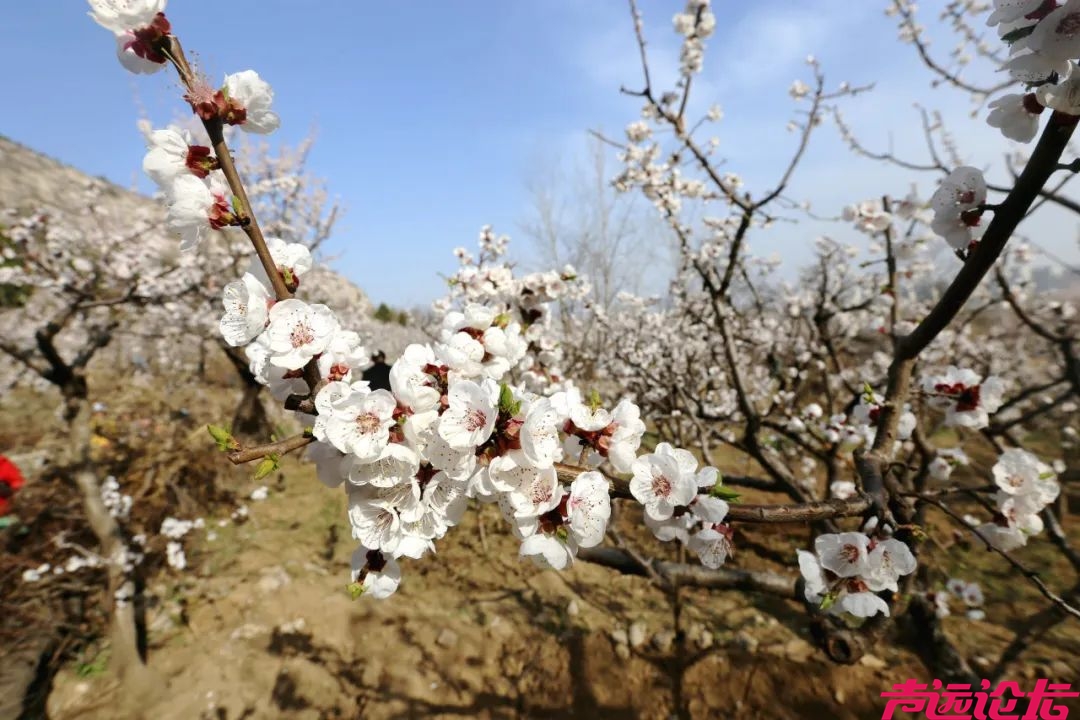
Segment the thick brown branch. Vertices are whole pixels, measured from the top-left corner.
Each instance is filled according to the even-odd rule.
[[[861,516],[873,506],[872,499],[865,494],[844,500],[835,499],[816,501],[792,505],[766,505],[730,504],[727,516],[728,521],[768,523],[810,523],[840,517]]]
[[[648,567],[644,566],[627,552],[616,548],[602,547],[579,550],[577,558],[614,569],[624,574],[650,576],[649,568],[668,583],[674,582],[680,585],[717,589],[739,590],[759,592],[796,600],[796,578],[770,573],[728,568],[711,569],[701,566],[654,560],[648,561]]]
[[[899,341],[899,359],[914,359],[952,321],[998,258],[1006,244],[1051,175],[1056,171],[1058,162],[1076,127],[1076,119],[1054,113],[1046,125],[1028,163],[1018,178],[1013,190],[995,210],[994,217],[981,240],[969,256],[961,270],[934,307],[912,333]]]

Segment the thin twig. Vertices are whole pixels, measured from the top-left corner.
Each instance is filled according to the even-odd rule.
[[[274,455],[279,456],[304,447],[315,441],[313,436],[305,432],[276,442],[238,450],[229,453],[228,458],[234,465],[243,464]]]
[[[1042,581],[1037,572],[1030,569],[1012,557],[1009,553],[998,548],[978,529],[967,524],[960,515],[955,512],[939,499],[928,495],[920,495],[919,499],[936,507],[948,516],[961,527],[973,533],[985,544],[986,548],[998,554],[1033,583],[1042,595],[1066,612],[1080,620],[1080,609],[1075,608],[1059,595],[1054,592]]]

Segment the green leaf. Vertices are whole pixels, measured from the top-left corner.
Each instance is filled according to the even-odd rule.
[[[238,450],[240,446],[239,442],[232,436],[230,430],[226,427],[214,425],[207,425],[208,431],[216,443],[219,450],[224,451]]]
[[[513,417],[520,412],[521,403],[515,399],[512,391],[508,385],[504,383],[500,385],[499,404],[499,409],[500,413]]]
[[[500,410],[507,410],[514,400],[512,391],[506,383],[500,384],[499,405]]]
[[[1031,34],[1037,25],[1035,24],[1029,26],[1018,28],[1007,33],[1002,36],[1001,40],[1010,45],[1015,42]]]
[[[296,276],[290,268],[284,267],[286,268],[278,268],[281,274],[286,287],[293,288],[298,284]]]
[[[255,471],[254,480],[259,480],[264,478],[279,468],[280,462],[279,456],[275,454],[271,454],[261,460]]]
[[[822,611],[827,610],[836,603],[837,597],[835,594],[830,592],[823,597],[819,607]]]
[[[710,490],[708,494],[713,497],[721,499],[726,501],[735,503],[739,502],[740,494],[722,485],[722,481],[718,480]]]
[[[921,542],[926,540],[930,537],[923,528],[922,526],[913,524],[907,524],[899,526],[907,530],[911,535],[914,540]]]
[[[362,583],[358,582],[353,582],[347,585],[347,590],[352,600],[356,600],[364,594],[365,589]]]
[[[864,382],[863,394],[866,402],[869,404],[874,404],[874,392],[872,386],[868,382]]]

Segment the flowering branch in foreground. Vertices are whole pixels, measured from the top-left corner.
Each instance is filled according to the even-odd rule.
[[[560,372],[563,349],[551,331],[551,305],[562,298],[586,296],[587,286],[572,268],[517,277],[501,258],[507,243],[484,229],[479,262],[463,251],[434,343],[409,345],[392,369],[389,389],[372,389],[358,377],[368,356],[357,333],[343,328],[331,307],[294,298],[294,290],[312,265],[304,247],[263,236],[223,135],[225,123],[262,134],[278,127],[270,86],[251,71],[229,75],[217,89],[191,67],[164,13],[165,0],[90,0],[94,18],[118,36],[125,66],[173,63],[185,87],[185,99],[205,125],[212,148],[201,148],[167,133],[152,135],[146,166],[167,197],[170,227],[189,251],[234,226],[245,232],[256,254],[250,270],[226,287],[221,332],[229,346],[245,348],[252,374],[311,431],[266,446],[230,449],[236,464],[308,447],[322,483],[346,490],[354,539],[351,592],[382,598],[394,594],[401,580],[400,558],[422,559],[463,515],[470,500],[496,504],[520,543],[520,555],[541,567],[567,569],[578,556],[630,573],[656,575],[670,582],[794,595],[792,580],[722,567],[734,549],[734,523],[815,523],[830,530],[815,537],[812,551],[797,551],[804,599],[823,629],[832,658],[848,662],[883,631],[897,599],[914,581],[920,510],[904,499],[933,472],[947,476],[953,465],[920,442],[918,410],[943,409],[947,426],[983,429],[1003,402],[1000,380],[955,367],[925,377],[920,394],[914,391],[915,360],[954,322],[1055,170],[1076,120],[1059,100],[1027,166],[1003,202],[988,206],[982,173],[964,166],[952,172],[932,199],[933,228],[953,245],[964,265],[940,299],[917,323],[897,309],[896,237],[889,202],[848,213],[861,230],[886,236],[887,293],[853,281],[836,245],[821,241],[822,273],[817,298],[786,313],[816,332],[788,369],[746,359],[764,330],[748,324],[732,290],[745,289],[747,307],[766,315],[746,260],[748,231],[769,224],[827,102],[861,90],[846,86],[830,94],[814,60],[815,89],[794,84],[792,98],[811,100],[798,149],[776,185],[752,201],[737,176],[718,174],[687,121],[692,76],[702,71],[704,43],[717,24],[707,0],[690,0],[674,22],[683,39],[679,91],[662,94],[651,85],[639,12],[631,1],[645,79],[643,120],[628,127],[618,188],[638,187],[657,207],[680,243],[680,283],[673,288],[674,313],[632,316],[675,345],[693,348],[684,365],[717,372],[675,391],[650,375],[661,356],[655,349],[636,354],[632,337],[621,336],[613,363],[643,375],[642,403],[701,390],[687,413],[700,437],[733,446],[753,458],[776,487],[797,501],[790,505],[741,505],[714,468],[677,443],[664,441],[642,453],[646,424],[641,404],[627,397],[608,407],[597,393],[584,393]],[[977,532],[985,540],[1018,547],[1039,531],[1038,515],[1057,495],[1056,477],[1027,452],[1000,457],[995,519]],[[883,396],[880,382],[858,384],[840,361],[833,321],[886,305],[892,351]],[[703,567],[639,560],[627,551],[601,547],[615,500],[640,504],[647,529],[660,541],[677,541],[698,557]],[[1034,45],[1029,64],[1049,72],[1039,83],[1057,85],[1062,39],[1046,29],[1053,13],[1035,21],[1031,36],[1044,38],[1046,53]],[[797,477],[778,447],[795,448],[811,466],[825,465],[835,497],[821,500]],[[822,371],[829,407],[837,407],[842,390],[851,399],[846,412],[827,415],[815,401],[796,411],[801,379],[812,365]],[[698,246],[680,215],[683,200],[728,207],[729,217],[706,217],[707,234]],[[909,442],[922,448],[924,462],[915,476],[893,458]],[[664,160],[649,121],[673,131],[678,149]],[[704,180],[682,175],[681,154],[691,157]],[[995,215],[980,241],[973,234],[986,211]],[[869,617],[856,633],[834,620]],[[704,326],[712,342],[695,347],[689,339]],[[852,463],[862,487],[838,476]],[[838,520],[860,517],[857,530],[841,531]],[[721,423],[727,418],[743,424],[738,437]],[[684,416],[669,414],[668,420],[680,434]],[[915,202],[901,209],[917,224]],[[805,338],[798,325],[789,339]]]

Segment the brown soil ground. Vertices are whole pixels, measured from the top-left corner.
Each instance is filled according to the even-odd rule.
[[[95,381],[110,406],[98,430],[113,439],[102,452],[123,455],[123,481],[143,514],[157,508],[143,527],[157,528],[164,511],[189,519],[211,507],[205,527],[185,538],[189,567],[186,571],[162,570],[147,583],[149,664],[161,682],[135,704],[108,671],[108,643],[90,641],[55,676],[47,711],[52,720],[96,719],[201,720],[357,718],[862,718],[881,717],[881,692],[908,678],[931,679],[898,630],[854,667],[835,666],[810,644],[805,611],[794,603],[754,594],[683,589],[678,627],[668,598],[647,581],[581,562],[565,573],[539,570],[517,559],[517,545],[491,505],[475,510],[438,545],[438,555],[402,563],[405,581],[389,601],[351,600],[346,590],[351,541],[343,492],[327,490],[316,480],[312,467],[288,457],[280,472],[267,479],[271,495],[263,502],[246,501],[251,517],[240,525],[228,520],[236,502],[259,484],[249,479],[251,468],[233,469],[215,453],[203,426],[230,417],[237,394],[226,371],[210,393],[193,386],[157,392],[153,383]],[[1026,618],[1047,605],[1039,593],[1000,558],[959,538],[940,516],[933,516],[921,554],[939,587],[952,575],[981,583],[986,596],[986,621],[971,621],[958,614],[944,620],[945,631],[978,670],[990,668]],[[1028,687],[1037,676],[1080,685],[1080,622],[1067,621],[1030,647],[1004,676]],[[807,528],[739,528],[732,566],[794,573],[794,549],[810,544]],[[54,423],[51,398],[29,390],[0,403],[0,448],[35,448]],[[1043,536],[1016,555],[1057,590],[1064,591],[1078,581],[1070,567]],[[619,520],[631,544],[657,549],[628,509]],[[1064,519],[1074,546],[1080,546],[1080,514]],[[738,475],[755,471],[732,458],[724,458],[722,470]],[[745,502],[778,502],[781,497],[746,491]],[[977,460],[974,472],[985,476],[993,457]],[[23,501],[48,490],[27,485]],[[642,641],[631,646],[613,641],[613,635]]]
[[[195,571],[167,572],[150,591],[162,601],[151,618],[151,666],[163,679],[155,699],[132,711],[97,656],[61,671],[48,704],[54,720],[126,717],[231,720],[243,718],[668,718],[672,717],[853,718],[881,717],[880,691],[911,676],[926,680],[927,671],[914,655],[892,644],[850,668],[832,665],[808,643],[805,618],[791,603],[730,592],[684,592],[683,643],[670,643],[674,622],[669,602],[643,578],[625,577],[584,562],[561,574],[517,562],[515,542],[504,531],[493,507],[474,513],[440,545],[438,556],[403,564],[405,579],[398,594],[388,601],[350,600],[345,590],[348,559],[352,549],[342,495],[319,486],[309,469],[289,464],[267,501],[250,503],[251,519],[242,525],[206,523],[218,536],[209,542],[205,531],[190,536],[188,557]],[[1010,628],[1038,605],[1024,585],[995,563],[1001,578],[986,581],[989,623],[949,617],[945,627],[970,654],[994,657],[1011,637]],[[1077,681],[1077,623],[1061,626],[1026,655],[1011,677]],[[612,642],[611,633],[636,623],[645,629],[643,644],[628,651]]]

